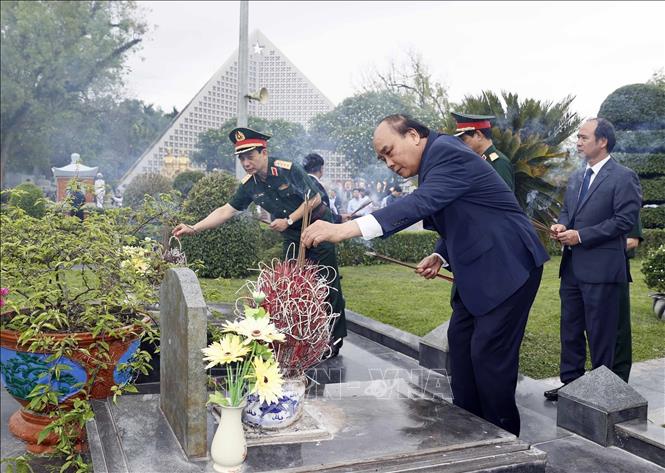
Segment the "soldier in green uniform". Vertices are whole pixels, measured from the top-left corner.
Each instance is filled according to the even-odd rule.
[[[247,128],[236,128],[228,135],[235,147],[235,153],[247,173],[230,202],[212,212],[204,219],[193,225],[181,223],[173,231],[174,236],[191,235],[221,225],[238,213],[244,210],[253,202],[272,214],[270,228],[281,233],[283,237],[283,256],[296,257],[299,250],[302,218],[305,212],[305,199],[309,194],[309,206],[312,211],[311,221],[319,220],[332,221],[331,211],[323,204],[321,197],[315,184],[300,165],[287,161],[268,157],[267,144],[269,136]],[[345,318],[345,303],[341,289],[339,272],[334,244],[327,243],[307,250],[306,257],[320,264],[334,269],[334,274],[330,273],[329,284],[331,289],[328,299],[334,313],[340,314],[335,323],[332,333],[330,357],[337,355],[347,334]]]
[[[503,179],[511,190],[515,190],[514,170],[510,161],[504,154],[495,147],[492,141],[491,126],[491,121],[495,116],[462,114],[454,112],[450,114],[455,118],[457,127],[454,135],[457,136],[475,152],[491,164],[491,165]]]
[[[632,344],[630,310],[630,295],[629,284],[632,280],[630,273],[630,259],[635,258],[635,251],[637,247],[643,239],[641,220],[638,215],[636,223],[632,230],[627,234],[626,260],[628,279],[627,283],[621,283],[621,288],[619,296],[619,315],[614,359],[612,371],[620,377],[627,383],[632,365]]]

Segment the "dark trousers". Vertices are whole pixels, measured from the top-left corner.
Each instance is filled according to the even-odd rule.
[[[632,364],[632,339],[631,328],[629,283],[619,283],[619,309],[617,335],[616,339],[614,359],[612,371],[620,377],[627,383],[628,382]]]
[[[519,352],[529,312],[541,281],[543,266],[533,269],[527,281],[509,298],[490,312],[481,316],[474,316],[468,312],[457,293],[453,301],[453,312],[448,331],[448,337],[451,362],[453,403],[458,406],[516,435],[520,433],[520,418],[515,399],[519,360]]]
[[[334,270],[327,273],[327,278],[330,289],[326,301],[331,304],[333,313],[340,313],[339,317],[335,320],[331,335],[332,341],[345,337],[347,333],[345,314],[345,301],[342,292],[339,270],[336,255],[336,249],[334,244],[328,243],[321,243],[316,247],[312,247],[306,251],[306,258],[315,262],[322,266],[328,266]],[[295,240],[291,238],[285,237],[283,241],[283,257],[287,256],[296,258],[299,251],[299,240]]]
[[[560,328],[561,350],[560,378],[563,383],[568,383],[584,375],[585,369],[587,338],[591,356],[592,370],[603,365],[612,370],[613,364],[619,313],[619,301],[620,285],[616,283],[592,284],[578,281],[573,272],[572,262],[564,257],[562,264],[562,273],[560,289],[561,309],[561,323]]]

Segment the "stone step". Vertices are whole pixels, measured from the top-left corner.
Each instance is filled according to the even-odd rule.
[[[652,462],[662,467],[665,467],[665,430],[662,426],[649,421],[636,419],[614,425],[617,439],[616,446],[625,450],[644,459]]]

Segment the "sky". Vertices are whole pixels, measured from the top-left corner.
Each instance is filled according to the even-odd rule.
[[[336,105],[359,90],[373,70],[385,71],[391,62],[403,63],[409,50],[419,54],[435,80],[446,85],[451,101],[459,101],[466,95],[478,95],[482,90],[509,91],[523,97],[557,102],[569,94],[576,96],[571,108],[583,117],[594,117],[606,96],[623,85],[648,81],[653,73],[665,66],[665,2],[392,2],[249,1],[249,33],[258,28]],[[151,29],[144,39],[142,49],[129,59],[125,94],[170,111],[174,106],[180,111],[237,48],[239,31],[239,1],[210,2],[186,1],[138,2]]]

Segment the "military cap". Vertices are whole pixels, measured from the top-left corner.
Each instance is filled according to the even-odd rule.
[[[489,115],[478,115],[464,114],[453,112],[450,113],[456,121],[456,130],[453,136],[459,136],[468,131],[492,128],[491,121],[497,117]]]
[[[254,149],[258,147],[267,147],[267,142],[270,138],[270,136],[245,127],[240,127],[232,130],[229,135],[229,138],[234,145],[235,150],[234,154],[240,154]]]

